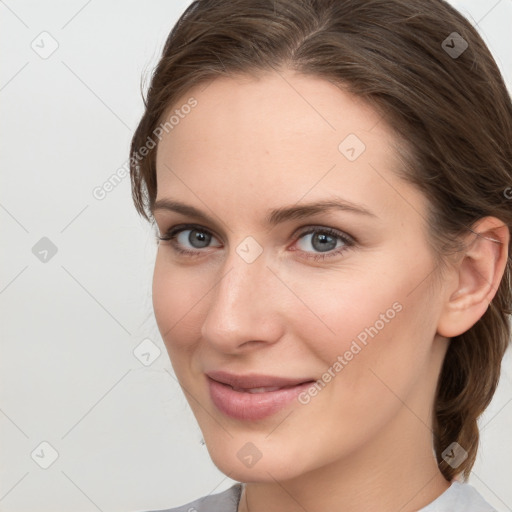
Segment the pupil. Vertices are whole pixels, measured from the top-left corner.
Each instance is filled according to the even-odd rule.
[[[210,236],[207,234],[203,232],[196,230],[192,230],[190,233],[189,237],[189,241],[191,245],[197,248],[206,247],[208,244],[210,240]],[[196,242],[198,242],[198,245],[196,245]]]
[[[312,243],[315,248],[323,252],[329,251],[335,248],[336,244],[336,239],[330,235],[324,234],[318,234],[313,236]],[[320,242],[319,247],[315,247],[315,242]]]

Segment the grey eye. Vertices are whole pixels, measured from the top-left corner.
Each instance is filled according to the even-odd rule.
[[[340,237],[324,233],[318,230],[318,231],[312,233],[308,233],[302,236],[298,243],[299,245],[303,243],[302,247],[298,248],[307,252],[311,251],[311,246],[314,251],[321,252],[325,252],[330,251],[338,247],[338,242],[340,239]]]
[[[199,249],[208,247],[212,239],[212,235],[203,230],[193,229],[185,229],[178,234],[176,238],[180,245],[187,246],[187,242],[192,248]]]

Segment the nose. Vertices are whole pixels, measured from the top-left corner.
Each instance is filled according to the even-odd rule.
[[[217,350],[226,353],[238,353],[252,347],[260,347],[277,342],[283,334],[284,327],[282,323],[284,318],[280,313],[280,306],[288,302],[283,295],[283,286],[268,267],[264,252],[255,261],[248,263],[234,249],[222,267],[216,284],[209,294],[209,300],[206,305],[207,311],[201,330],[203,340]]]

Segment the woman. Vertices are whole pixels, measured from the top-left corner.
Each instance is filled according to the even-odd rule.
[[[139,213],[154,223],[159,243],[153,282],[153,301],[157,323],[177,377],[201,429],[211,458],[220,471],[239,482],[221,494],[204,497],[173,511],[242,512],[304,511],[492,511],[491,507],[466,481],[475,460],[479,437],[477,420],[490,401],[498,383],[502,357],[510,340],[511,264],[512,105],[499,70],[480,36],[459,13],[442,0],[201,0],[193,2],[172,30],[151,81],[143,116],[132,140],[131,178],[134,201]]]

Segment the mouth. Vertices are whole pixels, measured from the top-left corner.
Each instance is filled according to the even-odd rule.
[[[295,379],[251,374],[243,376],[217,372],[209,372],[207,378],[211,400],[217,409],[226,416],[244,421],[255,421],[263,419],[275,414],[286,407],[302,392],[312,385],[315,379]]]
[[[281,388],[290,387],[307,382],[316,380],[312,378],[283,377],[275,375],[269,375],[252,373],[248,374],[235,374],[219,370],[206,373],[208,377],[216,381],[230,386],[235,389],[244,391],[252,389],[267,388]]]
[[[259,393],[270,392],[289,388],[294,387],[293,385],[291,386],[275,387],[269,387],[247,388],[242,388],[230,386],[233,390],[238,392]]]

